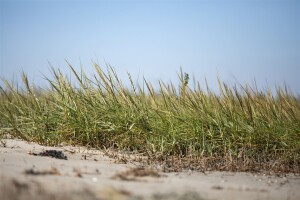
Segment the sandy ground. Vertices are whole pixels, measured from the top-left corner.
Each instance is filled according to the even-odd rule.
[[[27,199],[47,199],[51,200],[76,199],[121,199],[140,200],[149,199],[158,200],[162,199],[213,200],[229,200],[240,199],[247,200],[260,199],[285,200],[300,199],[300,176],[291,174],[279,175],[254,174],[248,173],[218,172],[208,172],[204,173],[198,172],[164,173],[148,168],[142,169],[133,164],[119,164],[100,151],[76,147],[47,147],[32,143],[28,143],[20,140],[6,139],[0,145],[0,200]],[[56,150],[61,151],[67,156],[67,160],[37,155],[46,150]]]

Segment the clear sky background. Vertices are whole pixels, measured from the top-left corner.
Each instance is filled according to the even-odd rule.
[[[122,79],[126,78],[126,71],[130,72],[135,79],[145,76],[147,80],[154,82],[160,80],[177,82],[177,73],[182,65],[184,71],[195,76],[202,84],[206,76],[212,89],[216,89],[216,78],[218,74],[224,82],[233,83],[236,79],[242,83],[247,82],[251,83],[255,77],[260,88],[270,87],[274,88],[275,84],[280,85],[286,82],[295,93],[300,94],[300,0],[244,0],[228,1],[224,0],[200,1],[173,1],[169,0],[145,1],[28,1],[0,0],[0,76],[11,80],[19,76],[22,70],[28,73],[29,77],[39,84],[43,85],[42,74],[49,76],[49,62],[55,67],[60,69],[65,73],[71,73],[63,59],[67,59],[76,69],[80,69],[80,62],[87,73],[92,73],[91,61],[93,60],[105,67],[105,61],[114,66]]]

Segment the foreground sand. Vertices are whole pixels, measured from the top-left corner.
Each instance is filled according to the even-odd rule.
[[[0,145],[0,200],[29,199],[49,199],[53,200],[60,199],[128,199],[137,200],[152,199],[156,200],[165,199],[171,199],[206,200],[214,199],[219,200],[227,200],[241,199],[245,200],[259,199],[286,200],[300,199],[300,176],[291,174],[279,175],[252,174],[248,173],[218,172],[209,172],[205,173],[197,172],[164,173],[148,168],[142,169],[133,164],[119,164],[100,151],[76,147],[47,147],[32,143],[28,143],[20,140],[6,139]],[[69,158],[65,160],[34,155],[49,149],[60,150]]]

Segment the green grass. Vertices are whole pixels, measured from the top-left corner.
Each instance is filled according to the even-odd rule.
[[[159,82],[159,87],[156,91],[150,82],[144,80],[141,85],[133,83],[132,77],[128,74],[130,89],[124,86],[113,68],[108,67],[105,71],[94,63],[95,73],[92,79],[88,78],[83,71],[77,73],[72,66],[68,64],[74,75],[77,79],[75,84],[59,71],[52,68],[53,78],[45,77],[49,83],[49,88],[37,88],[29,84],[27,76],[23,73],[23,89],[16,87],[7,80],[3,80],[5,87],[1,88],[0,103],[0,135],[9,134],[15,137],[48,145],[56,145],[62,142],[99,148],[113,148],[117,150],[128,150],[142,153],[152,159],[157,160],[176,158],[199,160],[198,164],[205,160],[210,160],[210,169],[244,170],[252,170],[254,164],[263,169],[274,169],[291,172],[299,172],[300,158],[300,97],[294,95],[286,89],[277,88],[276,94],[266,91],[260,91],[254,86],[236,84],[231,87],[219,80],[219,94],[212,92],[206,83],[204,91],[197,82],[195,88],[189,87],[189,76],[181,71],[178,75],[180,83],[178,87],[170,83]]]

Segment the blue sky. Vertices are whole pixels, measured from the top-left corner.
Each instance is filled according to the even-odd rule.
[[[64,60],[67,59],[76,69],[80,69],[80,62],[87,73],[92,73],[91,61],[94,60],[104,67],[106,62],[110,63],[117,71],[122,79],[126,78],[125,72],[130,72],[136,79],[145,76],[147,80],[155,82],[159,79],[176,82],[180,66],[188,73],[193,74],[202,84],[206,76],[212,89],[216,89],[216,78],[218,74],[222,80],[232,84],[236,79],[242,83],[247,82],[251,83],[255,77],[260,88],[270,87],[274,88],[275,84],[280,85],[286,82],[294,92],[300,94],[300,0],[259,0],[219,1],[215,0],[207,1],[179,1],[163,0],[145,1],[49,1],[13,1],[0,0],[0,76],[9,79],[17,78],[23,70],[28,73],[29,77],[37,83],[43,83],[42,74],[49,76],[49,61],[54,67],[59,68],[65,73],[71,73]]]

